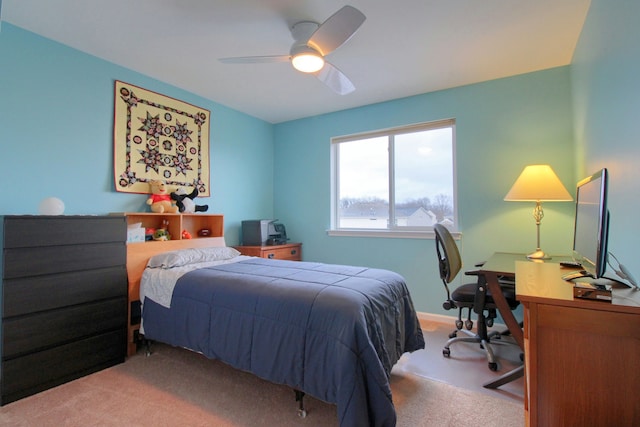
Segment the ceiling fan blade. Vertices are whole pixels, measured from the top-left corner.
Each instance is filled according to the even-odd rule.
[[[317,72],[313,73],[317,78],[335,92],[341,95],[345,95],[354,91],[355,87],[348,77],[341,72],[341,71],[331,64],[326,61],[323,68]]]
[[[218,60],[223,63],[230,64],[236,64],[259,63],[264,63],[287,62],[291,59],[289,55],[276,55],[274,56],[257,56],[239,57],[219,58]]]
[[[344,6],[325,21],[311,36],[308,42],[308,45],[319,51],[324,56],[332,52],[350,39],[366,19],[365,15],[357,9],[351,6]]]

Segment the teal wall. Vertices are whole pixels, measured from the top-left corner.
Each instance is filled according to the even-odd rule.
[[[640,31],[635,23],[640,15],[640,4],[635,0],[593,0],[571,67],[564,67],[371,105],[350,110],[272,125],[193,94],[48,40],[4,22],[0,32],[0,144],[2,151],[0,214],[36,214],[39,200],[52,194],[65,200],[68,214],[100,214],[115,211],[144,211],[144,195],[115,193],[112,172],[113,85],[116,78],[211,110],[212,118],[211,139],[212,197],[198,200],[211,206],[210,212],[225,214],[227,243],[237,244],[240,220],[248,218],[277,217],[285,223],[291,239],[303,242],[305,259],[394,269],[406,277],[418,310],[442,314],[443,293],[435,266],[434,240],[330,237],[326,233],[330,223],[329,139],[335,136],[445,118],[457,119],[457,172],[462,253],[467,268],[498,250],[526,252],[535,247],[535,228],[529,203],[503,202],[503,197],[526,164],[550,163],[573,195],[576,180],[603,166],[611,171],[610,209],[612,213],[610,249],[639,278],[640,261],[632,255],[639,228],[635,219],[640,207],[640,168],[634,167],[640,153],[638,120],[640,60]],[[566,253],[571,246],[573,203],[546,203],[542,231],[542,247],[549,253]]]
[[[65,202],[67,214],[99,214],[124,211],[146,211],[145,195],[114,192],[112,159],[114,80],[120,80],[211,110],[211,179],[212,197],[198,199],[198,204],[210,204],[209,213],[225,213],[225,225],[228,244],[237,244],[240,220],[250,217],[271,217],[273,213],[273,125],[140,74],[70,48],[3,22],[0,34],[0,138],[2,165],[0,169],[0,214],[37,214],[39,201],[48,196],[57,196]],[[226,82],[211,82],[214,86]]]
[[[635,278],[640,282],[640,258],[636,252],[640,233],[638,220],[640,209],[640,46],[640,3],[636,0],[593,0],[573,60],[571,75],[574,101],[574,121],[576,140],[577,176],[585,176],[605,166],[610,171],[609,209],[611,213],[609,249],[630,271]]]
[[[331,237],[326,234],[330,224],[330,137],[446,118],[455,118],[458,198],[462,253],[465,266],[469,267],[498,250],[524,252],[535,250],[535,224],[532,217],[533,203],[503,202],[504,197],[526,164],[549,163],[573,195],[575,184],[573,136],[569,66],[452,89],[279,124],[275,125],[275,216],[284,222],[291,239],[303,242],[304,258],[326,262],[353,264],[392,269],[405,276],[419,311],[443,314],[444,293],[438,274],[434,241],[430,239]],[[542,246],[548,253],[567,253],[571,247],[573,203],[546,203],[542,230]]]

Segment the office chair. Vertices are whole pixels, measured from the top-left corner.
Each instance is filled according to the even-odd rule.
[[[487,328],[492,326],[496,315],[496,306],[490,293],[487,288],[485,278],[477,272],[471,271],[464,274],[476,276],[476,281],[461,285],[451,292],[448,285],[455,279],[462,267],[461,257],[454,239],[446,227],[437,223],[433,228],[436,235],[436,248],[438,259],[440,276],[447,293],[447,299],[442,306],[447,310],[458,308],[458,317],[456,321],[456,329],[449,335],[449,339],[443,349],[443,356],[450,357],[450,346],[456,342],[466,342],[479,343],[487,355],[489,370],[496,371],[498,367],[491,344],[491,340],[500,339],[506,332],[488,332]],[[515,290],[513,284],[501,283],[504,295],[511,309],[515,309],[519,304],[515,297]],[[473,324],[471,317],[472,309],[477,315],[476,333],[472,332]],[[462,312],[466,307],[468,312],[463,329]],[[458,337],[458,332],[463,332],[466,336]]]

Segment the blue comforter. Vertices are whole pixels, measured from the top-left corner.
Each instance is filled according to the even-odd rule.
[[[394,426],[396,419],[389,382],[391,369],[403,353],[424,348],[424,340],[410,295],[402,277],[391,271],[359,267],[253,258],[245,261],[197,270],[186,274],[179,279],[174,290],[170,310],[146,299],[143,311],[143,325],[146,338],[194,350],[275,383],[285,384],[327,402],[336,404],[340,426]]]

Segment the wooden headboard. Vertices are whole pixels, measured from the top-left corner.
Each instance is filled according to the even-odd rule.
[[[139,300],[140,283],[141,277],[149,259],[156,254],[182,249],[209,247],[222,247],[226,246],[224,237],[219,237],[201,238],[191,239],[136,243],[129,243],[127,246],[127,271],[129,286],[129,301],[135,301]]]
[[[166,252],[183,249],[210,247],[222,247],[227,246],[223,237],[224,229],[224,215],[195,213],[189,214],[172,214],[145,212],[137,212],[123,213],[111,213],[111,215],[125,216],[128,226],[157,229],[165,227],[174,239],[165,241],[131,242],[127,244],[127,254],[126,265],[128,281],[128,355],[135,354],[137,345],[136,335],[139,328],[140,304],[140,283],[143,272],[150,258],[155,255]],[[183,232],[195,237],[191,238],[183,238]],[[203,231],[207,232],[206,237],[201,237]],[[132,316],[135,312],[136,316]]]

